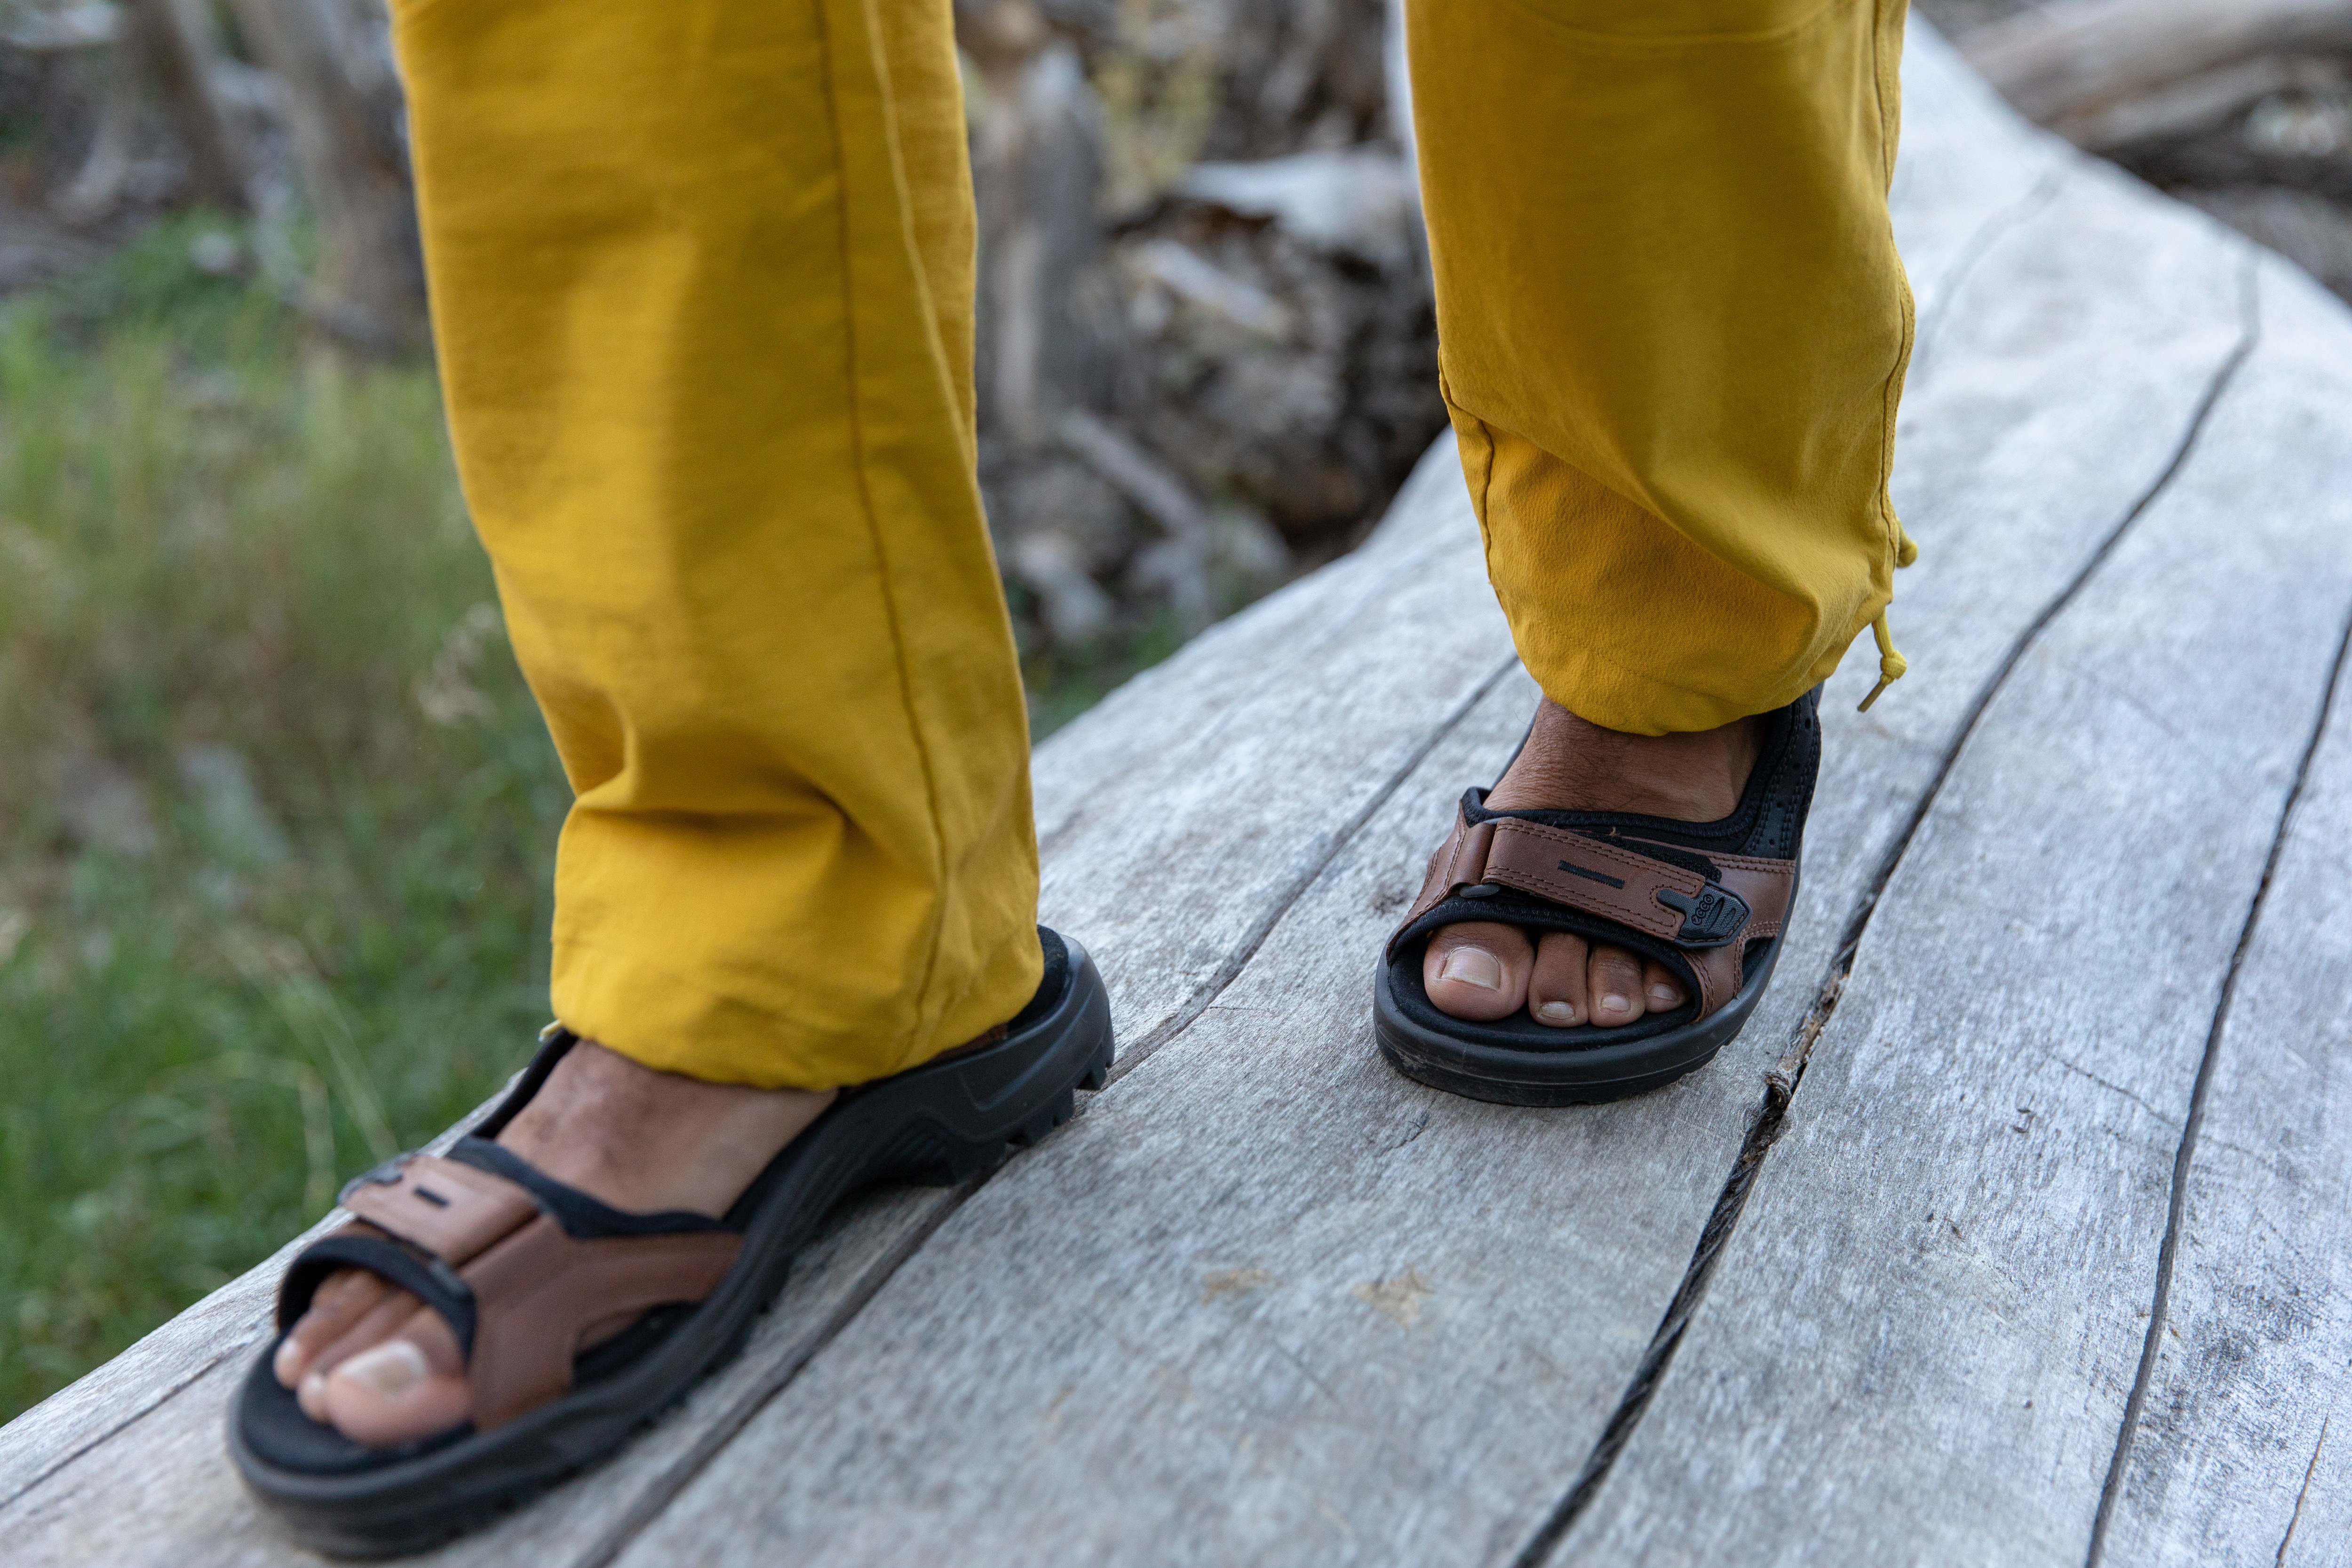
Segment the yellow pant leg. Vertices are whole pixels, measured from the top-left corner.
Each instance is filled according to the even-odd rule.
[[[973,227],[947,0],[396,0],[437,344],[465,493],[496,569],[512,639],[578,794],[558,853],[553,1005],[566,1024],[648,1065],[720,1081],[818,1089],[880,1077],[973,1037],[1016,1012],[1038,983],[1035,861],[1024,694],[972,469],[971,315]]]
[[[1486,536],[1490,574],[1527,667],[1555,701],[1604,726],[1644,734],[1704,729],[1784,704],[1822,679],[1887,602],[1902,534],[1886,491],[1895,416],[1912,334],[1911,301],[1885,206],[1895,152],[1903,0],[1409,0],[1408,29],[1415,125],[1435,273],[1444,390]]]

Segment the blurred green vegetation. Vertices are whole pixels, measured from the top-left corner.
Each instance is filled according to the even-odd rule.
[[[542,1021],[547,881],[567,790],[496,625],[489,573],[459,505],[429,367],[351,369],[303,352],[299,321],[262,290],[192,264],[206,219],[163,226],[94,274],[0,310],[0,1417],[51,1391],[260,1258],[319,1214],[347,1174],[443,1127],[493,1088]]]
[[[257,285],[205,272],[191,257],[220,256],[231,232],[199,216],[163,226],[89,277],[0,306],[0,1420],[51,1392],[263,1257],[325,1209],[341,1179],[460,1116],[514,1068],[543,1018],[551,857],[569,793],[499,629],[488,566],[463,515],[429,366],[355,367],[305,351],[299,321]],[[1041,734],[1176,641],[1158,632],[1131,647],[1031,666]]]

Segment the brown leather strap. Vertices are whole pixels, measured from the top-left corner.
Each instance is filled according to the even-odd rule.
[[[734,1263],[743,1237],[731,1230],[576,1240],[542,1214],[461,1271],[477,1298],[478,1321],[468,1371],[475,1426],[483,1431],[502,1425],[570,1392],[573,1362],[590,1329],[666,1304],[700,1301],[718,1287]]]
[[[474,1296],[476,1316],[467,1371],[475,1426],[487,1431],[560,1397],[571,1389],[572,1363],[591,1329],[664,1305],[701,1301],[725,1279],[741,1247],[739,1232],[717,1231],[574,1239],[541,1209],[527,1189],[503,1177],[440,1157],[421,1154],[353,1187],[343,1206],[356,1218],[433,1256],[454,1268]]]
[[[1742,984],[1746,943],[1779,934],[1786,919],[1796,868],[1792,861],[1709,854],[1721,879],[1713,886],[1739,897],[1749,913],[1711,946],[1680,941],[1686,926],[1706,926],[1717,907],[1708,900],[1709,880],[1700,873],[1641,853],[1634,839],[1614,844],[1520,818],[1502,817],[1472,824],[1465,809],[1458,809],[1454,831],[1432,858],[1422,890],[1398,928],[1400,933],[1464,887],[1508,887],[1609,921],[1675,945],[1691,966],[1699,986],[1699,1017],[1708,1016],[1731,999]]]
[[[1497,818],[1474,824],[1458,811],[1454,831],[1433,860],[1428,879],[1404,922],[1409,925],[1460,888],[1480,884],[1512,888],[1622,924],[1662,941],[1674,942],[1685,924],[1685,913],[1657,898],[1663,891],[1687,905],[1705,893],[1709,884],[1705,875],[1572,832],[1518,818]]]
[[[345,1194],[342,1205],[351,1215],[457,1268],[467,1263],[540,1214],[538,1206],[525,1189],[501,1177],[438,1156],[416,1154],[387,1171],[362,1178]]]
[[[1708,855],[1724,885],[1741,897],[1752,912],[1738,939],[1718,947],[1684,952],[1700,985],[1700,1018],[1710,1015],[1736,995],[1744,982],[1744,961],[1748,942],[1778,935],[1784,927],[1797,868],[1794,862],[1757,858]]]

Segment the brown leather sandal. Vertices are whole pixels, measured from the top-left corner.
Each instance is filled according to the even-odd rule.
[[[1819,688],[1772,715],[1773,722],[1737,809],[1720,821],[1700,825],[1618,812],[1488,810],[1481,788],[1464,795],[1452,834],[1432,858],[1423,889],[1388,943],[1375,986],[1376,1038],[1385,1058],[1407,1077],[1454,1093],[1501,1103],[1543,1106],[1614,1100],[1660,1086],[1700,1067],[1740,1031],[1769,984],[1798,887],[1802,828],[1811,806],[1820,757]],[[1618,1027],[1550,1027],[1525,1012],[1489,1024],[1452,1017],[1429,1002],[1422,979],[1423,951],[1437,929],[1472,921],[1571,931],[1653,958],[1680,976],[1690,1001]]]
[[[229,1416],[229,1448],[247,1483],[303,1543],[340,1555],[380,1555],[413,1551],[464,1532],[615,1449],[742,1346],[754,1319],[782,1287],[792,1258],[829,1209],[853,1189],[890,1178],[960,1182],[1016,1145],[1035,1142],[1073,1114],[1075,1089],[1102,1087],[1114,1054],[1108,996],[1093,963],[1077,945],[1041,929],[1047,970],[1035,998],[995,1039],[848,1091],[778,1155],[720,1220],[692,1213],[626,1214],[548,1176],[491,1140],[536,1092],[577,1037],[556,1028],[507,1098],[481,1127],[441,1155],[406,1154],[353,1181],[341,1197],[352,1219],[297,1256],[282,1280],[276,1316],[282,1339],[331,1274],[356,1266],[410,1291],[446,1318],[465,1354],[474,1418],[456,1428],[392,1448],[368,1448],[309,1418],[271,1372],[276,1341],[250,1368]],[[583,1350],[592,1327],[642,1312],[621,1335]]]

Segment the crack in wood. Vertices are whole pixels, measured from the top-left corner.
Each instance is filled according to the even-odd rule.
[[[79,1460],[156,1412],[213,1372],[217,1367],[255,1342],[258,1336],[248,1335],[236,1341],[212,1355],[115,1424],[79,1444],[0,1499],[0,1513]]]
[[[2299,1523],[2301,1516],[2332,1419],[2332,1415],[2325,1418],[2304,1477],[2287,1528],[2280,1542],[2274,1560],[2275,1568],[2284,1568],[2294,1534]]]
[[[2260,341],[2256,252],[2248,247],[2241,265],[2241,334],[2209,382],[2168,462],[2123,514],[2075,574],[2021,633],[1973,698],[1928,784],[1859,896],[1818,995],[1749,1115],[1748,1129],[1701,1234],[1685,1273],[1611,1418],[1569,1488],[1510,1562],[1511,1568],[1541,1568],[1591,1503],[1646,1411],[1699,1304],[1802,1080],[1815,1043],[1832,1015],[1876,906],[1984,716],[2024,656],[2097,574],[2132,529],[2180,474],[2220,401]],[[2160,1333],[2161,1298],[2126,1422],[2135,1421]],[[2168,1230],[2160,1270],[2167,1279],[2182,1187],[2176,1172],[2174,1228]],[[2326,718],[2326,703],[2295,779],[2298,793]],[[2094,1568],[2111,1500],[2103,1496],[2089,1568]],[[2200,1071],[2194,1106],[2200,1107],[2206,1075]]]
[[[1196,755],[1215,741],[1258,697],[1296,679],[1298,667],[1342,639],[1368,615],[1389,596],[1418,581],[1436,560],[1469,546],[1449,536],[1404,552],[1368,586],[1354,604],[1328,620],[1286,660],[1231,697],[1207,724],[1188,738],[1185,745]],[[1040,858],[1049,854],[1084,827],[1127,799],[1131,786],[1096,793],[1040,835]],[[1391,510],[1401,510],[1414,487],[1411,479],[1391,504]]]
[[[2246,957],[2265,909],[2267,897],[2333,710],[2348,654],[2352,656],[2352,620],[2347,620],[2326,687],[2287,795],[2282,805],[2267,858],[2230,960],[2194,1081],[2172,1169],[2166,1227],[2159,1247],[2147,1327],[2132,1389],[2126,1405],[2086,1551],[2085,1568],[2099,1568],[2168,1322],[2170,1291],[2185,1216],[2189,1179],[2217,1064]]]
[[[2022,226],[2053,200],[2068,176],[2064,167],[2057,165],[2047,168],[2025,194],[1989,215],[1963,244],[1961,249],[1940,276],[1926,318],[1916,327],[1913,356],[1906,379],[1915,385],[1923,383],[1937,343],[1959,293],[1973,269],[2002,237]]]

